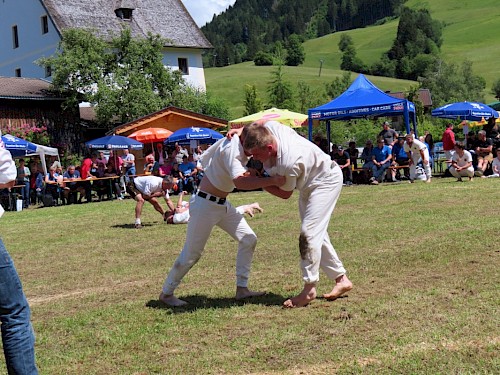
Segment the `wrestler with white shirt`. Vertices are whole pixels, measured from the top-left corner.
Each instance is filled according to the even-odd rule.
[[[229,193],[236,188],[240,190],[252,190],[274,186],[281,186],[285,181],[284,176],[260,177],[249,174],[246,165],[249,159],[244,153],[238,136],[231,139],[223,138],[218,141],[203,153],[200,159],[205,174],[199,186],[199,190],[192,197],[190,201],[190,215],[184,247],[172,267],[163,285],[159,300],[164,303],[174,307],[186,305],[188,303],[174,296],[174,292],[187,272],[195,265],[202,255],[206,243],[214,226],[218,226],[238,241],[238,250],[236,262],[236,300],[261,295],[265,293],[248,290],[248,281],[253,255],[256,245],[257,237],[244,218],[226,199]]]
[[[341,170],[337,164],[317,146],[298,134],[294,130],[275,121],[269,121],[263,125],[255,123],[244,127],[240,133],[245,153],[262,162],[265,170],[270,175],[282,175],[286,177],[286,183],[281,186],[271,186],[264,188],[267,192],[284,199],[288,199],[295,189],[299,190],[299,212],[302,221],[299,240],[299,247],[301,258],[301,267],[304,283],[303,291],[298,295],[285,301],[283,306],[287,308],[306,306],[317,297],[316,285],[319,280],[319,272],[320,266],[330,280],[336,280],[332,291],[323,295],[327,300],[334,300],[353,288],[344,267],[330,241],[327,230],[329,222],[342,188],[343,178]],[[230,136],[239,133],[235,130]]]

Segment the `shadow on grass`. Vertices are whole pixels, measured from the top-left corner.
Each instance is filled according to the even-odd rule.
[[[136,229],[134,224],[126,223],[128,224],[118,224],[110,226],[113,228],[128,229]],[[148,224],[142,223],[142,226],[143,228],[155,226],[158,224]]]
[[[201,309],[210,309],[229,308],[235,306],[243,306],[249,304],[268,306],[281,306],[286,297],[272,293],[266,293],[265,295],[258,297],[254,297],[242,300],[237,300],[233,298],[226,297],[222,298],[212,298],[202,295],[183,296],[182,299],[189,304],[181,307],[171,307],[158,300],[151,300],[146,303],[146,307],[167,310],[172,314],[192,312]]]

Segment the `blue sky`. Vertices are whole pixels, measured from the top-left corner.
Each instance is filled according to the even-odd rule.
[[[204,26],[207,22],[211,21],[214,14],[218,14],[222,12],[227,9],[227,7],[234,4],[236,0],[181,0],[199,27]]]

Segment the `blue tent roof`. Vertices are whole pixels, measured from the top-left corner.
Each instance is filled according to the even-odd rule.
[[[309,120],[337,120],[364,117],[368,116],[399,115],[404,115],[407,132],[411,131],[409,124],[410,118],[409,113],[413,114],[414,121],[415,107],[413,103],[405,99],[401,99],[393,97],[385,93],[368,80],[363,74],[360,74],[347,90],[339,96],[330,102],[315,108],[308,110]]]

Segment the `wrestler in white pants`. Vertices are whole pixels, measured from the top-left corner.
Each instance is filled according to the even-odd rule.
[[[474,176],[474,169],[472,166],[466,169],[463,169],[459,171],[456,170],[455,167],[450,167],[450,169],[449,170],[452,175],[457,178],[466,177],[473,178]]]
[[[417,164],[421,161],[421,157],[419,152],[412,152],[412,155],[411,155],[413,163],[410,167],[410,180],[414,180],[416,176],[416,172]],[[424,152],[424,156],[428,163],[427,164],[423,163],[422,164],[423,167],[425,172],[426,178],[427,180],[432,177],[432,171],[430,163],[429,153],[427,149],[425,149]]]
[[[303,275],[303,279],[306,284],[316,283],[319,279],[319,271],[320,267],[324,271],[328,278],[333,280],[347,273],[329,239],[328,230],[329,221],[341,192],[343,180],[341,169],[336,165],[331,169],[331,173],[321,179],[314,180],[314,183],[305,188],[300,191],[299,202],[299,212],[302,223],[299,244],[301,255],[301,267]]]
[[[190,207],[191,215],[188,224],[186,240],[184,247],[176,260],[163,285],[163,293],[167,295],[172,295],[184,276],[197,262],[200,258],[203,252],[207,241],[214,226],[218,226],[238,241],[238,250],[236,262],[236,273],[237,287],[247,287],[253,255],[257,241],[257,237],[243,216],[227,201],[222,205],[216,203],[200,197],[194,194],[190,201]]]

